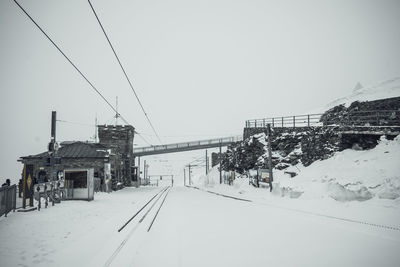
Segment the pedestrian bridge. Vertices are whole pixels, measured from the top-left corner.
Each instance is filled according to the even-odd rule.
[[[195,141],[177,143],[162,145],[158,145],[146,147],[133,148],[133,155],[136,157],[153,155],[160,154],[180,152],[202,149],[221,147],[227,146],[235,142],[242,141],[244,137],[240,136],[233,136],[229,137],[211,139]]]

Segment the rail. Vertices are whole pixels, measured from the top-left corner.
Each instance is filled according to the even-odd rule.
[[[268,118],[248,120],[244,123],[246,128],[264,128],[269,124],[274,128],[289,128],[319,126],[400,126],[400,110],[369,110],[367,111],[354,111],[346,113],[336,113],[314,114],[300,115]]]

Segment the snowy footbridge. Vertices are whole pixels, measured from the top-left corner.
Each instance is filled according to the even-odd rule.
[[[153,155],[160,154],[180,152],[202,149],[221,147],[227,146],[231,144],[242,140],[242,136],[230,136],[232,137],[219,138],[203,140],[186,142],[169,144],[164,145],[160,145],[145,147],[135,148],[133,151],[133,155],[136,157]]]

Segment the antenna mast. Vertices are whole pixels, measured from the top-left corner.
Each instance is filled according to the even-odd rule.
[[[118,110],[118,96],[116,96],[116,113],[115,118],[116,118],[115,122],[115,126],[119,125],[118,124],[118,119],[119,115]]]

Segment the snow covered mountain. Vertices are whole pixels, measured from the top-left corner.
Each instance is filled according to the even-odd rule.
[[[324,111],[325,111],[335,106],[343,104],[347,107],[354,101],[369,101],[388,98],[395,97],[400,97],[400,77],[396,77],[389,80],[384,81],[370,86],[364,87],[358,82],[353,91],[350,95],[343,97],[331,102],[325,106]]]

